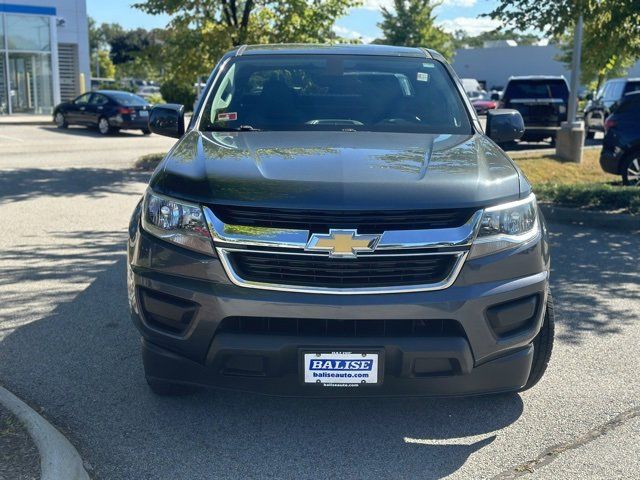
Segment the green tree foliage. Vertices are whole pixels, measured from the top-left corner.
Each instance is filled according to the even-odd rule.
[[[139,53],[150,47],[153,42],[152,33],[139,27],[138,29],[119,32],[111,36],[108,41],[111,48],[110,53],[113,64],[118,65],[133,61]]]
[[[163,100],[169,103],[175,103],[184,105],[189,110],[191,109],[193,104],[195,101],[195,91],[187,84],[181,83],[171,80],[162,83],[160,90]]]
[[[440,4],[431,0],[394,0],[394,9],[389,9],[384,6],[381,10],[383,20],[379,25],[384,37],[374,42],[401,46],[422,47],[435,49],[450,60],[454,52],[454,37],[435,25],[435,17],[433,10]]]
[[[638,57],[631,53],[627,53],[614,42],[608,43],[601,42],[598,34],[594,32],[594,27],[589,21],[584,24],[581,63],[581,84],[589,85],[592,90],[598,90],[606,78],[622,77],[636,61]],[[573,32],[558,38],[561,53],[558,57],[567,67],[571,68],[573,48]]]
[[[347,13],[348,9],[359,4],[360,0],[207,0],[148,0],[134,5],[149,14],[167,14],[172,16],[163,40],[162,57],[167,70],[165,76],[175,83],[185,85],[193,85],[198,77],[208,75],[222,54],[234,46],[246,43],[281,43],[288,42],[323,43],[336,40],[332,28],[336,19]]]
[[[454,43],[456,48],[462,48],[466,47],[473,48],[478,48],[483,47],[485,41],[512,40],[516,41],[518,45],[528,46],[536,44],[541,39],[538,35],[527,33],[522,33],[507,31],[502,31],[498,29],[484,32],[474,36],[471,36],[463,30],[457,30],[454,34]]]
[[[97,50],[91,56],[93,68],[92,70],[94,75],[97,77],[113,79],[116,74],[116,68],[111,59],[108,51],[104,50]]]
[[[89,19],[89,33],[93,74],[103,77],[114,77],[119,79],[132,77],[150,80],[157,80],[162,76],[164,68],[162,46],[165,35],[164,29],[155,29],[150,31],[140,28],[132,30],[126,30],[120,25],[116,23],[104,23],[97,25],[93,19]],[[110,64],[115,67],[115,74],[106,75],[105,71],[111,72]],[[103,64],[106,60],[103,52],[107,52],[109,59],[108,63]],[[101,62],[98,67],[97,60]]]
[[[560,40],[565,44],[562,59],[569,64],[571,60],[571,38],[566,33],[573,31],[578,16],[582,13],[585,25],[583,39],[583,54],[582,59],[584,72],[583,80],[586,84],[594,80],[601,82],[605,75],[620,74],[640,57],[640,2],[636,0],[547,0],[543,2],[536,0],[500,0],[499,5],[488,15],[505,23],[507,28],[525,29],[536,28]]]

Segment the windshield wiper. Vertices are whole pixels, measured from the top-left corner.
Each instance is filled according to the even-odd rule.
[[[229,132],[230,131],[262,131],[249,125],[241,125],[238,127],[214,127],[209,130],[212,131],[225,131]]]

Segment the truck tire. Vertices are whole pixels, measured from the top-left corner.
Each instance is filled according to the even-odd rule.
[[[535,386],[545,373],[551,356],[554,341],[555,321],[553,299],[549,291],[543,324],[540,331],[533,341],[534,351],[531,371],[527,381],[520,391],[525,391]]]

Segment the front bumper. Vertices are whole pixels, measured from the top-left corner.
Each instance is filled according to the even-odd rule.
[[[117,115],[108,119],[111,126],[119,129],[126,130],[143,130],[149,128],[148,123],[149,117],[142,117],[137,115],[134,117],[130,115]]]
[[[278,395],[340,396],[345,395],[464,395],[518,390],[525,384],[531,367],[533,340],[542,324],[548,284],[548,247],[544,235],[516,249],[473,260],[468,260],[452,287],[439,291],[373,295],[322,295],[242,288],[231,283],[217,258],[197,254],[166,243],[141,231],[135,221],[130,230],[128,283],[133,322],[143,335],[143,355],[147,376],[173,382],[243,390]],[[445,319],[460,326],[460,334],[429,337],[398,336],[310,336],[251,333],[232,333],[218,330],[223,320],[234,317],[352,321],[378,320],[383,321]],[[381,353],[385,365],[381,385],[352,388],[334,388],[303,384],[300,379],[300,349],[376,350]],[[148,318],[140,296],[143,290],[190,302],[196,306],[183,332],[169,331]],[[489,308],[530,297],[538,298],[535,312],[525,327],[505,336],[498,335],[486,316]],[[452,367],[448,370],[425,372],[415,365],[435,364],[443,361]],[[249,371],[228,366],[248,357],[252,365]]]
[[[418,340],[409,338],[385,338],[383,346],[379,339],[309,338],[305,339],[304,346],[318,349],[337,348],[341,350],[361,348],[371,350],[372,348],[384,353],[385,371],[380,385],[360,385],[354,388],[339,388],[303,383],[299,370],[300,341],[294,338],[260,335],[251,336],[227,334],[216,335],[204,363],[194,361],[144,340],[142,346],[144,366],[148,377],[181,384],[208,386],[280,396],[351,396],[355,395],[378,396],[448,396],[481,394],[516,391],[526,383],[530,371],[534,348],[530,345],[466,371],[450,375],[418,375],[411,369],[417,359],[425,359],[459,357],[471,362],[472,356],[468,343],[459,338],[446,338]],[[263,372],[250,375],[237,373],[225,367],[228,358],[261,357],[266,367]]]

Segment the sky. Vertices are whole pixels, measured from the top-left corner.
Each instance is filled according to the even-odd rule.
[[[446,30],[452,32],[458,29],[464,30],[473,35],[493,29],[498,25],[496,21],[485,18],[477,18],[480,14],[489,12],[496,4],[497,0],[442,0],[442,5],[436,9],[437,23]],[[163,15],[156,16],[148,15],[130,6],[137,0],[87,0],[88,14],[98,22],[117,23],[128,29],[141,27],[147,29],[164,27],[170,18]],[[377,25],[381,20],[380,7],[393,5],[393,0],[363,0],[363,6],[352,10],[347,15],[336,22],[335,30],[338,35],[347,38],[361,38],[364,42],[368,42],[381,35]]]

